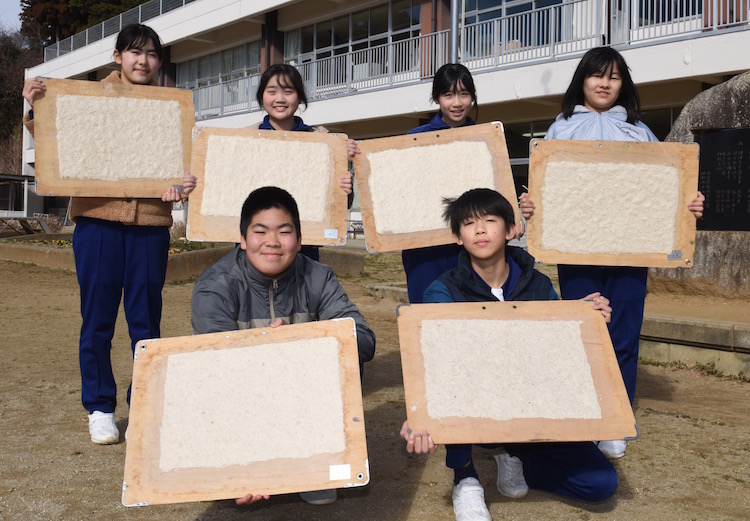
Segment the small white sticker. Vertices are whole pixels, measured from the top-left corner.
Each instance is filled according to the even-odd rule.
[[[324,231],[324,238],[329,239],[337,239],[338,237],[338,229],[332,229],[326,228]]]
[[[332,481],[337,480],[347,480],[351,479],[351,469],[349,464],[340,464],[338,465],[332,465],[329,467],[330,477],[329,479]]]

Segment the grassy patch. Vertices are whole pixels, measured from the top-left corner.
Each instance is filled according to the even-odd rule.
[[[380,282],[405,282],[405,276],[402,265],[400,252],[388,252],[390,253],[372,254],[365,255],[365,279]]]

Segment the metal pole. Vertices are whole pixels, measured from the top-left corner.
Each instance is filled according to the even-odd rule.
[[[451,0],[451,25],[450,48],[450,63],[458,63],[458,44],[459,36],[458,32],[459,28],[459,0]]]

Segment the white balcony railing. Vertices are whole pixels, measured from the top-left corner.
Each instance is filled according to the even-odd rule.
[[[604,35],[602,22],[605,3],[598,1],[580,0],[550,7],[528,11],[464,27],[461,36],[461,47],[459,54],[463,63],[473,70],[496,68],[547,59],[572,53],[579,53],[602,43]]]
[[[616,44],[658,40],[672,37],[714,33],[715,31],[739,28],[747,28],[750,0],[745,0],[611,0],[611,43]]]
[[[66,54],[107,37],[118,33],[124,26],[134,23],[142,23],[192,2],[196,0],[150,0],[119,15],[102,22],[83,31],[49,46],[44,49],[44,62]]]
[[[495,70],[554,60],[567,55],[580,54],[597,45],[649,45],[666,41],[700,37],[728,31],[748,30],[749,0],[575,0],[548,7],[527,11],[463,27],[459,40],[459,60],[473,71]],[[291,62],[300,70],[310,100],[322,99],[419,82],[431,78],[437,69],[449,60],[449,30],[303,63]],[[194,91],[197,118],[214,117],[227,114],[259,110],[253,88],[257,88],[258,75],[199,88]]]
[[[310,101],[370,90],[386,88],[396,85],[416,82],[426,78],[431,78],[439,67],[448,61],[449,30],[431,34],[300,64],[294,63],[300,72]],[[261,110],[255,97],[260,74],[223,82],[194,89],[194,100],[197,119],[211,118],[234,113]]]
[[[214,84],[193,89],[193,98],[197,119],[201,119],[217,117],[229,114],[261,110],[256,98],[256,92],[259,84],[260,74],[253,74],[245,77],[222,81]]]

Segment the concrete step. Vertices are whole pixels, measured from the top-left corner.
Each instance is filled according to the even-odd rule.
[[[711,367],[727,375],[746,378],[750,377],[750,323],[738,323],[727,321],[689,318],[646,313],[641,331],[640,357],[647,360],[663,363],[679,362],[691,366],[698,364]]]

